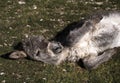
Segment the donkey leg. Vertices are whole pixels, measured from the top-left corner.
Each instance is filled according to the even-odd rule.
[[[117,53],[117,52],[116,48],[112,49],[106,51],[102,54],[97,56],[91,56],[84,59],[83,61],[85,68],[90,69],[94,69],[104,62],[108,61],[113,55]]]

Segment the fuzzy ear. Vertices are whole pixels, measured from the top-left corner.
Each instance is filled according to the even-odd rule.
[[[85,34],[94,29],[94,24],[90,21],[92,20],[86,20],[82,26],[72,31],[70,31],[69,35],[68,35],[66,40],[69,46],[70,44],[70,46],[76,43],[83,37],[84,37]]]
[[[96,28],[95,28],[95,25],[99,22],[100,22],[102,18],[102,16],[99,17],[95,16],[95,17],[91,17],[90,19],[84,21],[83,25],[76,29],[74,29],[73,31],[70,31],[69,35],[67,36],[66,40],[68,44],[68,46],[71,46],[78,42],[82,37],[84,37],[85,34],[89,32],[93,32]],[[96,18],[95,18],[96,17]]]

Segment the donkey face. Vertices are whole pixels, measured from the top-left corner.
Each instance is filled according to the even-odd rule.
[[[51,63],[55,64],[59,59],[60,56],[59,56],[62,52],[63,51],[63,47],[60,43],[56,42],[51,42],[47,41],[44,37],[38,36],[33,36],[35,37],[31,37],[27,39],[24,41],[23,42],[23,48],[26,53],[28,56],[30,58],[34,60],[41,61],[47,63]]]

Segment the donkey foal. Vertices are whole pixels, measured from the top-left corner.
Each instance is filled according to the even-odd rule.
[[[30,37],[24,40],[23,43],[23,49],[25,50],[18,52],[17,50],[17,55],[18,53],[22,53],[21,56],[23,55],[24,57],[28,56],[30,58],[34,60],[40,61],[51,64],[55,64],[57,65],[64,61],[71,61],[76,62],[80,60],[78,59],[82,59],[85,67],[88,69],[93,69],[104,62],[109,60],[114,54],[116,54],[120,46],[120,13],[118,12],[108,12],[110,13],[102,14],[97,14],[92,16],[88,19],[84,20],[83,24],[77,28],[76,28],[69,32],[69,33],[66,38],[65,36],[64,42],[65,40],[66,45],[63,45],[61,42],[53,40],[51,41],[47,41],[44,37],[40,36],[36,36]],[[10,58],[18,59],[19,57],[16,58],[16,51],[11,54],[10,53]]]

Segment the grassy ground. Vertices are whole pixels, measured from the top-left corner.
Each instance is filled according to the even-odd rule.
[[[13,51],[13,45],[17,44],[21,39],[28,35],[35,35],[40,34],[38,35],[43,35],[48,38],[49,38],[53,37],[56,33],[64,28],[68,24],[81,19],[88,15],[90,13],[95,12],[98,10],[119,10],[120,8],[120,0],[0,0],[0,55],[4,54],[8,52]],[[23,59],[24,60],[10,60],[2,58],[0,58],[0,82],[3,83],[120,83],[120,59],[119,61],[120,56],[116,55],[111,61],[105,63],[98,67],[98,69],[92,71],[88,71],[84,69],[73,63],[64,63],[59,66],[55,66],[46,64],[39,62]]]

